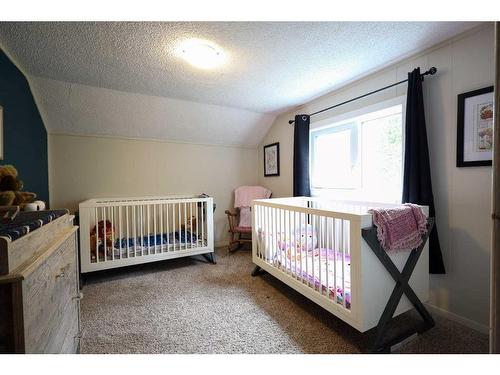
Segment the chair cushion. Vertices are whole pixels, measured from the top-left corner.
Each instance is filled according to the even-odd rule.
[[[235,229],[236,232],[245,233],[251,233],[252,229],[251,227],[246,227],[239,226],[235,227]]]
[[[250,207],[241,207],[239,210],[239,217],[238,226],[241,227],[251,227],[252,223],[252,215]]]

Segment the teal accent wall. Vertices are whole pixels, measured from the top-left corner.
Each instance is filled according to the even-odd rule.
[[[17,168],[20,178],[24,183],[24,190],[36,193],[39,199],[49,203],[48,173],[47,133],[26,78],[23,74],[10,60],[2,50],[0,50],[0,104],[3,108],[3,160],[0,160],[0,165],[11,164]]]

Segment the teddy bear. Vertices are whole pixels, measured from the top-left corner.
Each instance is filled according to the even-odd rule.
[[[104,260],[104,240],[106,244],[107,256],[111,256],[112,254],[113,243],[112,234],[114,232],[114,228],[109,220],[103,221],[102,220],[98,222],[97,226],[94,226],[90,233],[91,254],[92,260],[96,260],[96,248],[100,249],[99,250],[99,258]]]
[[[18,179],[18,172],[14,166],[10,165],[2,165],[0,168],[0,206],[20,206],[21,210],[27,203],[32,203],[36,197],[35,193],[21,191],[23,188],[23,182]]]

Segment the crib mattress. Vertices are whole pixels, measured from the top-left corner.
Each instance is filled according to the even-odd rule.
[[[207,243],[193,233],[181,231],[180,232],[155,234],[156,236],[152,234],[141,237],[115,239],[112,250],[108,245],[105,250],[103,245],[99,245],[99,261],[104,261],[104,250],[106,251],[106,260],[129,258],[149,255],[171,251],[181,250],[187,248],[188,249],[207,246]],[[95,249],[91,249],[91,263],[97,262],[96,258]]]
[[[292,248],[278,250],[276,254],[275,259],[283,271],[290,273],[295,277],[310,285],[315,289],[340,304],[343,305],[345,300],[345,307],[349,309],[351,305],[350,264],[350,256],[349,254],[326,248],[318,248],[306,251]]]

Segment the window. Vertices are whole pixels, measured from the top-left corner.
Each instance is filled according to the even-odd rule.
[[[313,196],[326,196],[342,200],[352,200],[401,203],[403,168],[403,129],[404,97],[394,100],[369,107],[355,113],[351,113],[344,116],[316,126],[311,131],[311,187]]]

